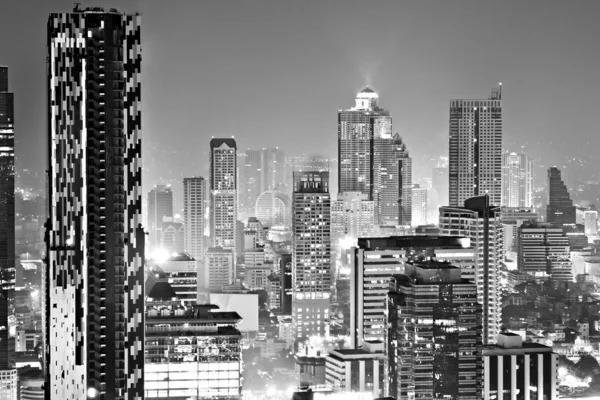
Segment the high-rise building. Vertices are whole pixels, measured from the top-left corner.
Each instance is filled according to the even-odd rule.
[[[490,200],[490,204],[499,206],[501,201],[502,149],[502,112],[501,85],[497,89],[493,89],[490,98],[485,100],[450,100],[449,138],[449,205],[453,207],[461,207],[468,198],[487,194]]]
[[[504,152],[502,155],[502,177],[501,181],[502,185],[501,192],[502,193],[501,206],[508,207],[528,208],[533,207],[533,161],[529,159],[527,153],[522,152],[518,154],[514,152]]]
[[[376,201],[377,224],[392,226],[399,225],[411,225],[412,160],[404,143],[398,134],[392,135],[392,119],[389,112],[378,106],[379,97],[377,93],[367,87],[358,94],[355,100],[355,106],[349,109],[338,111],[338,172],[339,192],[360,192],[369,196],[367,200]]]
[[[213,247],[221,247],[225,249],[231,249],[233,253],[234,263],[236,258],[237,224],[237,155],[236,157],[237,146],[235,140],[231,139],[212,139],[210,143],[211,150],[210,163],[210,234]]]
[[[552,348],[536,343],[523,343],[522,337],[513,333],[501,333],[498,338],[497,344],[484,346],[482,352],[484,367],[483,366],[484,375],[482,381],[482,400],[492,400],[501,398],[510,399],[539,399],[556,400],[558,396],[558,355],[554,353]]]
[[[294,172],[293,221],[292,302],[292,316],[294,327],[294,336],[297,341],[302,340],[314,335],[325,336],[328,331],[329,312],[331,289],[331,271],[330,267],[331,247],[331,226],[330,222],[331,202],[329,191],[329,172]]]
[[[562,179],[560,170],[554,166],[548,169],[548,193],[549,193],[547,209],[547,215],[546,222],[558,225],[575,224],[576,220],[576,207],[574,206],[568,190]]]
[[[438,399],[475,400],[481,398],[482,359],[481,306],[477,300],[477,286],[472,282],[462,278],[460,269],[446,263],[429,261],[407,264],[403,274],[392,277],[385,321],[384,360],[385,366],[384,395],[400,400],[419,399]]]
[[[257,150],[248,149],[243,153],[238,154],[240,179],[239,180],[240,207],[253,210],[257,200],[261,193],[274,190],[284,191],[286,187],[286,167],[285,156],[283,150],[278,148],[265,148]]]
[[[426,225],[427,223],[428,204],[427,195],[427,189],[416,184],[412,189],[412,225],[415,226]]]
[[[368,342],[384,340],[384,319],[386,298],[391,275],[404,273],[406,262],[431,258],[441,261],[449,262],[463,270],[463,277],[474,277],[474,273],[476,261],[476,252],[470,245],[469,238],[459,237],[412,236],[398,236],[383,238],[359,238],[357,247],[352,248],[350,283],[350,339],[352,348],[358,348]]]
[[[72,13],[50,13],[48,24],[48,208],[49,214],[46,233],[47,256],[46,293],[46,397],[52,399],[139,399],[144,397],[144,233],[141,223],[141,78],[140,14],[123,14],[113,9],[91,8],[81,9],[78,4]]]
[[[255,210],[255,215],[264,227],[281,226],[289,223],[287,208],[282,195],[280,192],[270,190],[264,192],[256,199]]]
[[[233,283],[235,276],[235,268],[233,252],[231,249],[224,249],[220,247],[211,247],[207,249],[204,263],[200,265],[200,278],[201,286],[200,290],[205,291],[218,291],[222,290],[223,286],[231,285]]]
[[[204,238],[206,201],[207,197],[206,188],[206,180],[202,177],[194,177],[192,178],[184,178],[183,186],[184,194],[184,248],[191,256],[200,261],[204,259],[205,247]]]
[[[502,306],[501,300],[500,269],[504,257],[503,238],[503,230],[500,218],[500,207],[491,207],[489,197],[485,195],[471,198],[465,201],[464,207],[441,207],[439,219],[440,234],[445,235],[458,235],[467,237],[471,239],[471,246],[477,250],[477,267],[473,275],[464,275],[465,278],[474,280],[477,284],[478,300],[483,307],[483,344],[494,343],[500,330]]]
[[[168,253],[182,253],[184,250],[184,226],[182,222],[169,217],[165,217],[162,224],[161,233],[160,248],[165,250]]]
[[[13,93],[8,91],[8,68],[0,65],[0,399],[17,400],[17,372],[10,363],[12,352],[9,347],[10,325],[11,316],[14,312],[15,268],[15,202],[14,147],[14,100]]]
[[[530,274],[541,281],[551,278],[555,280],[559,280],[573,282],[573,277],[572,264],[570,256],[570,250],[569,239],[564,231],[562,227],[558,227],[547,224],[532,222],[525,222],[518,229],[518,239],[517,264],[519,271]]]
[[[152,190],[148,193],[148,214],[147,223],[149,235],[148,246],[147,250],[152,254],[155,251],[160,248],[162,229],[162,225],[164,217],[173,218],[173,196],[170,185],[155,185]]]

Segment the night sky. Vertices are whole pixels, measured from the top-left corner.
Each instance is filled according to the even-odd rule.
[[[505,149],[518,151],[522,145],[543,165],[562,164],[565,158],[596,157],[600,143],[597,119],[600,109],[600,23],[600,1],[441,1],[165,1],[83,2],[83,6],[99,5],[142,14],[143,159],[145,189],[159,179],[207,173],[207,150],[211,136],[235,136],[240,149],[280,145],[289,156],[315,152],[334,158],[337,154],[337,109],[352,107],[354,95],[367,83],[380,94],[380,104],[392,113],[395,130],[403,136],[416,162],[427,156],[448,155],[448,103],[450,98],[486,98],[497,81],[503,83]],[[0,64],[9,65],[9,83],[16,99],[17,169],[45,170],[46,122],[46,23],[49,12],[71,12],[74,2],[4,0],[0,8]],[[590,172],[598,172],[598,162],[590,164]]]

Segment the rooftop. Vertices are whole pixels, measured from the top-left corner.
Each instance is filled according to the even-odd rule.
[[[381,238],[382,237],[366,238],[358,238],[358,248],[369,251],[378,250],[403,250],[411,248],[470,248],[470,239],[459,236],[425,236],[419,235],[417,236],[396,236]]]

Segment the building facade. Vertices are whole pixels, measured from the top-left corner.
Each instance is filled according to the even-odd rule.
[[[526,222],[518,228],[517,265],[519,271],[526,273],[541,281],[549,279],[572,282],[574,277],[570,252],[570,248],[569,239],[561,227],[554,227],[550,224],[537,223],[533,222]]]
[[[212,139],[210,143],[211,152],[210,161],[210,234],[213,247],[221,247],[225,249],[231,249],[234,256],[234,263],[236,257],[237,225],[237,158],[236,154],[237,148],[236,143],[234,139]]]
[[[292,289],[292,317],[294,325],[294,335],[297,340],[302,340],[314,335],[325,336],[328,330],[329,310],[331,291],[331,225],[330,221],[331,205],[329,190],[329,172],[294,172],[293,216]]]
[[[501,328],[501,316],[502,308],[501,299],[500,268],[504,257],[503,230],[500,218],[500,207],[492,207],[489,202],[490,198],[486,195],[472,198],[465,201],[464,207],[441,207],[439,219],[440,234],[445,235],[460,235],[471,239],[471,246],[477,251],[477,266],[472,276],[463,270],[464,277],[477,283],[478,299],[483,308],[483,344],[494,343]]]
[[[255,215],[264,227],[280,226],[289,225],[289,219],[286,205],[283,197],[281,193],[276,191],[265,191],[256,199],[255,210]]]
[[[427,189],[418,185],[414,185],[412,189],[412,225],[415,226],[426,225],[427,223],[428,208]]]
[[[234,255],[232,249],[224,249],[221,247],[211,247],[207,249],[205,261],[200,267],[202,279],[201,290],[208,291],[218,291],[222,290],[223,286],[231,285],[233,283],[235,276],[235,272]]]
[[[445,263],[431,261],[423,263],[407,264],[404,274],[393,276],[387,301],[386,333],[384,349],[385,395],[399,400],[420,399],[437,399],[474,400],[481,399],[482,354],[481,331],[481,306],[477,300],[477,289],[475,284],[462,278],[460,269]]]
[[[206,192],[206,180],[202,177],[195,177],[191,178],[184,178],[183,184],[184,196],[184,250],[197,260],[201,261],[204,259],[205,247],[204,239],[205,229],[205,217],[207,193]]]
[[[450,100],[449,138],[449,205],[453,207],[461,207],[468,198],[487,194],[492,205],[501,205],[502,146],[502,110],[501,85],[497,89],[493,89],[489,99],[481,100]]]
[[[557,167],[551,167],[548,171],[548,201],[546,218],[546,222],[558,225],[575,224],[576,220],[576,208],[574,205],[568,190],[562,179],[561,172]]]
[[[529,159],[528,154],[523,152],[518,154],[514,152],[504,152],[502,155],[502,199],[501,203],[502,207],[527,208],[533,207],[533,161]]]
[[[82,9],[77,5],[71,13],[52,13],[48,21],[48,205],[49,215],[46,233],[47,246],[45,359],[47,398],[79,400],[90,397],[105,399],[141,399],[144,395],[143,369],[144,365],[144,232],[141,226],[141,161],[140,16],[120,13],[113,9],[91,8]]]
[[[149,235],[148,246],[149,254],[153,254],[153,252],[160,248],[162,233],[162,226],[164,217],[173,218],[173,194],[169,185],[155,185],[152,190],[148,193],[148,214],[147,223]]]

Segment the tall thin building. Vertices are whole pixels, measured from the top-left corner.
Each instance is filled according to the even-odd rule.
[[[149,238],[148,249],[151,254],[160,247],[163,218],[166,217],[173,217],[173,196],[170,185],[155,185],[152,190],[148,193],[148,223]]]
[[[449,264],[436,261],[407,263],[403,274],[392,276],[388,297],[385,324],[384,357],[385,395],[399,400],[428,399],[476,400],[481,398],[482,358],[481,323],[481,306],[477,300],[477,288],[474,282],[462,278],[460,269]]]
[[[72,13],[51,14],[48,23],[48,196],[49,214],[46,233],[47,257],[46,296],[46,399],[142,399],[144,395],[143,369],[144,365],[144,232],[141,226],[141,94],[140,71],[141,66],[140,19],[139,14],[123,14],[113,9],[106,11],[98,7],[81,9],[77,5]]]
[[[449,136],[449,205],[453,207],[461,207],[465,200],[469,198],[487,194],[490,200],[490,204],[499,206],[501,202],[502,137],[502,111],[501,86],[493,90],[489,99],[483,100],[450,100]]]
[[[554,166],[548,169],[548,191],[547,222],[558,225],[575,224],[576,220],[576,207],[574,206],[568,190],[562,179],[560,170]]]
[[[426,225],[427,223],[428,204],[427,193],[427,189],[418,185],[418,184],[413,186],[412,191],[412,226]]]
[[[224,249],[231,249],[234,255],[234,263],[236,258],[237,224],[237,208],[238,204],[237,191],[237,146],[235,140],[231,138],[219,139],[211,139],[210,146],[211,150],[210,163],[210,234],[213,247],[221,247]]]
[[[331,271],[330,267],[331,245],[331,201],[329,191],[329,172],[294,172],[293,217],[293,241],[292,286],[293,293],[292,304],[292,315],[295,340],[299,341],[314,335],[325,336],[328,331],[328,324],[331,289]]]
[[[505,207],[522,208],[529,208],[533,206],[533,161],[529,159],[527,153],[521,152],[521,154],[505,152],[502,155],[502,198],[501,205]]]
[[[17,372],[10,363],[12,352],[9,345],[9,322],[14,314],[15,260],[15,201],[14,197],[15,191],[14,158],[14,102],[13,93],[8,91],[8,68],[0,65],[0,399],[17,400]]]
[[[206,207],[206,180],[202,177],[195,177],[191,178],[184,178],[183,186],[184,194],[184,250],[197,260],[203,260],[205,251],[204,235],[205,225],[204,215]]]
[[[490,205],[488,195],[471,198],[465,201],[464,207],[440,207],[439,226],[441,235],[458,235],[467,237],[471,239],[471,246],[477,250],[477,264],[474,276],[469,272],[463,270],[463,277],[474,280],[477,284],[478,300],[483,307],[483,344],[495,343],[501,327],[502,299],[500,280],[500,269],[504,254],[503,235],[503,229],[500,218],[500,207],[494,207]]]

